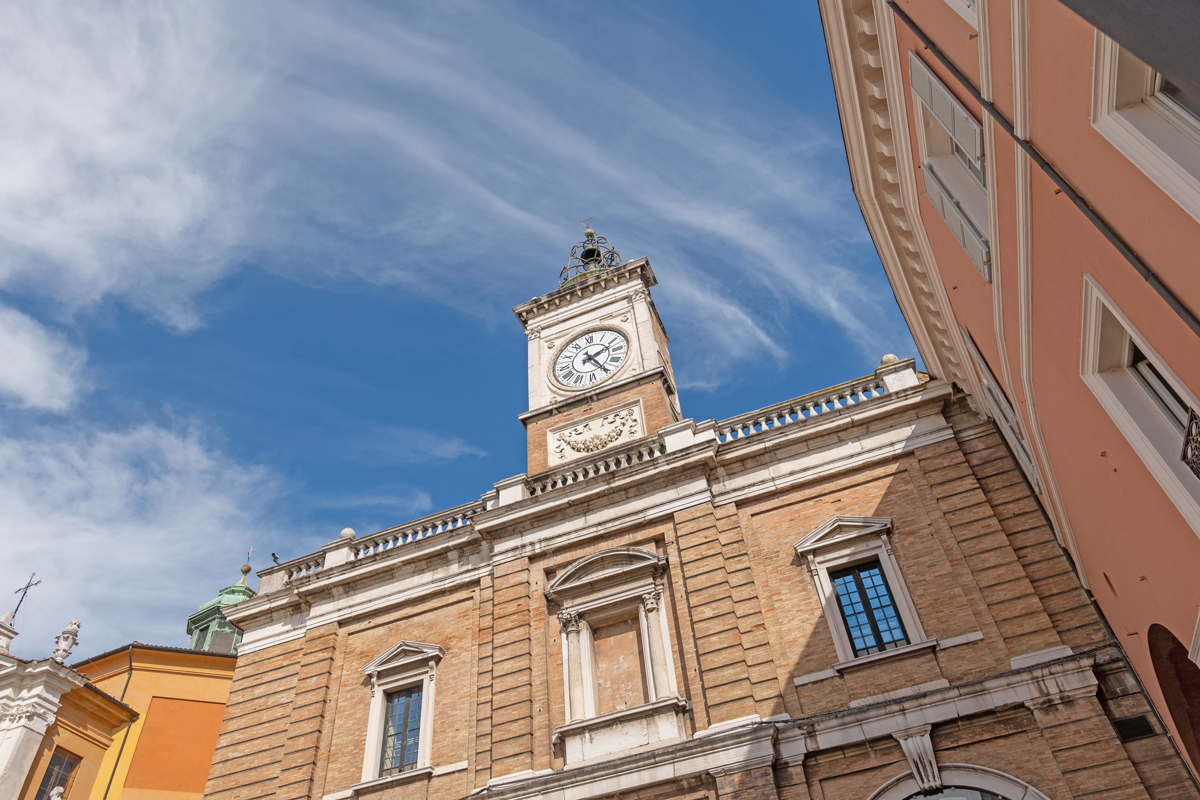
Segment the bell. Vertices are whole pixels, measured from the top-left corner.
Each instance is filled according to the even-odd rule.
[[[579,257],[581,262],[588,263],[597,262],[601,260],[601,251],[599,246],[594,244],[589,243],[582,250]]]

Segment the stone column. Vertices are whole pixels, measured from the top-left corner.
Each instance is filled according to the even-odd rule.
[[[557,615],[562,629],[566,632],[567,640],[567,651],[565,655],[567,662],[569,702],[570,706],[570,721],[582,720],[584,716],[584,690],[582,670],[582,661],[580,649],[580,620],[576,613],[564,610]]]
[[[55,722],[60,696],[55,692],[49,696],[45,694],[20,704],[4,705],[0,710],[4,714],[5,722],[0,728],[0,797],[18,797],[28,774],[33,766],[48,728]]]
[[[659,617],[660,594],[657,590],[642,597],[647,623],[646,640],[649,648],[652,673],[652,691],[654,701],[668,696],[670,691],[669,665],[662,633],[662,627]]]

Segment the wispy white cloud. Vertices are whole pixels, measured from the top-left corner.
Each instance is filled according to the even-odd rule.
[[[819,316],[872,355],[900,332],[860,321],[884,319],[891,302],[885,288],[864,283],[844,244],[863,233],[850,193],[827,191],[842,144],[834,131],[725,83],[718,55],[644,13],[636,46],[622,46],[624,31],[584,11],[552,19],[534,9],[464,0],[428,6],[381,6],[316,3],[261,7],[128,1],[84,10],[66,3],[10,4],[0,9],[0,66],[9,77],[0,88],[0,288],[47,293],[69,311],[113,296],[182,331],[202,323],[197,297],[248,258],[288,276],[313,275],[404,286],[471,314],[500,313],[514,286],[549,289],[574,235],[573,219],[590,213],[628,258],[650,254],[664,282],[712,286],[721,304],[696,291],[664,289],[659,303],[695,320],[708,349],[732,356],[742,339],[759,339],[797,308]],[[698,387],[720,383],[720,375],[699,362],[678,364],[682,379]]]
[[[0,108],[0,266],[0,287],[38,293],[52,298],[68,313],[114,295],[173,327],[186,330],[199,323],[194,296],[227,272],[255,191],[238,169],[245,152],[232,138],[256,85],[255,73],[239,57],[219,9],[205,2],[119,3],[90,8],[57,1],[0,4]]]
[[[87,353],[82,348],[68,341],[63,335],[53,332],[32,318],[14,309],[0,306],[0,395],[11,404],[23,408],[63,412],[71,406],[84,384],[82,373]]]
[[[4,509],[0,532],[6,552],[0,562],[0,587],[20,586],[32,571],[42,580],[18,615],[14,653],[26,657],[44,657],[53,647],[53,638],[72,617],[83,620],[79,653],[94,653],[135,639],[166,644],[186,644],[185,618],[220,588],[239,578],[238,568],[251,545],[265,552],[280,540],[267,510],[280,492],[280,481],[268,469],[238,463],[220,451],[200,428],[186,424],[170,426],[148,423],[122,430],[90,431],[72,427],[0,432],[0,508]]]

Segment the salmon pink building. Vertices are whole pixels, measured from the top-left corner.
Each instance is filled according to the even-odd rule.
[[[1200,35],[1169,2],[1126,3],[1104,0],[1080,6],[1103,30],[1056,0],[819,0],[853,185],[890,282],[930,373],[965,390],[975,411],[993,419],[1085,586],[1099,605],[1182,753],[1200,766],[1200,580],[1200,445],[1196,414],[1200,404],[1200,97],[1193,67]],[[1159,27],[1104,23],[1119,12],[1165,20]],[[1175,48],[1190,35],[1193,47]]]

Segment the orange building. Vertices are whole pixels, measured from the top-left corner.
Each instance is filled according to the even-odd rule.
[[[1200,433],[1197,429],[1200,385],[1200,95],[1194,73],[1197,30],[1181,21],[1196,17],[1195,3],[1075,2],[1106,29],[1101,31],[1056,0],[819,0],[853,185],[889,279],[930,373],[967,391],[976,410],[994,418],[1087,588],[1092,592],[1181,749],[1200,767],[1200,584]],[[1104,23],[1115,9],[1144,21],[1168,18],[1176,6],[1175,27]]]
[[[138,719],[124,729],[104,756],[100,769],[101,779],[95,782],[89,795],[75,795],[96,800],[188,800],[201,798],[225,706],[236,659],[234,655],[134,643],[74,665],[93,685],[140,712]]]
[[[190,649],[135,643],[100,654],[74,666],[96,688],[136,710],[138,718],[125,727],[105,753],[99,769],[101,779],[93,782],[90,794],[79,792],[67,800],[198,800],[202,797],[231,683],[241,634],[226,621],[222,609],[256,596],[245,582],[251,567],[242,567],[242,580],[223,589],[188,618],[187,631],[191,638]]]

